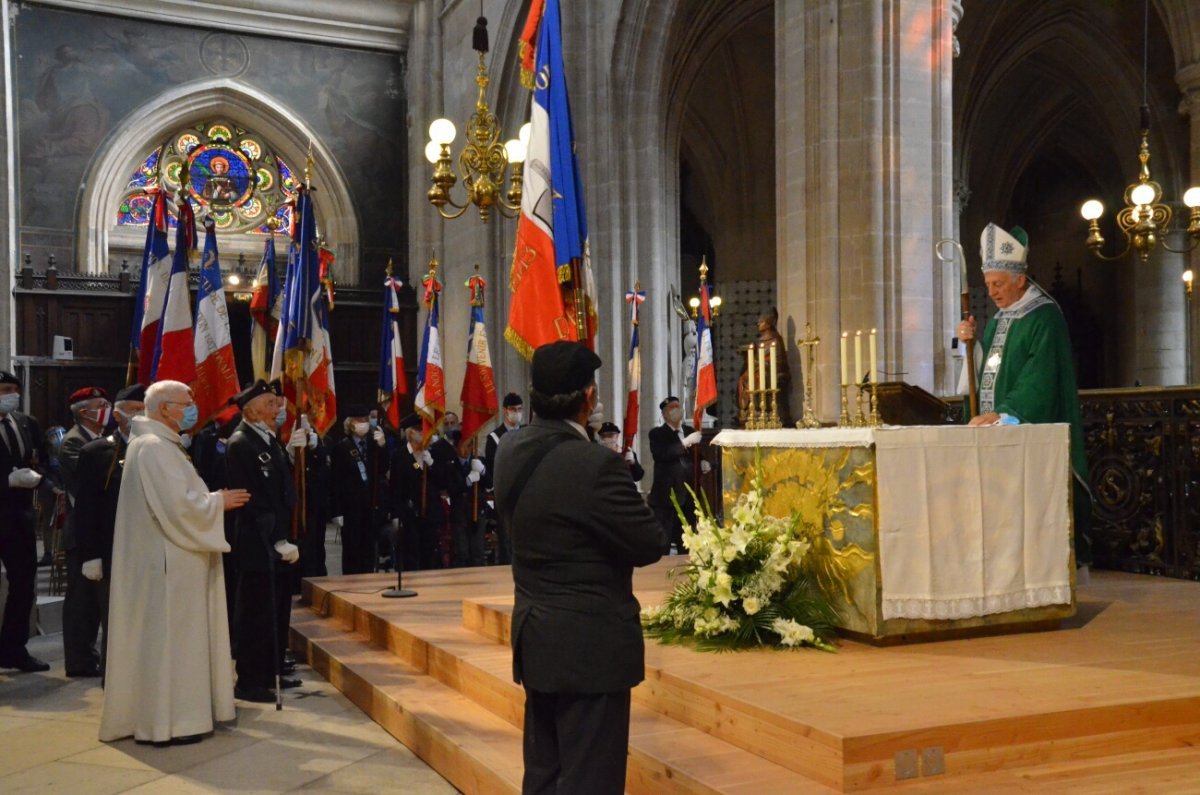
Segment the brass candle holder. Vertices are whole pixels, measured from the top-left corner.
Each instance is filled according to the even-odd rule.
[[[839,427],[851,427],[851,417],[849,411],[849,386],[844,384],[840,387],[841,405],[841,409],[838,423]]]
[[[804,406],[801,420],[797,422],[796,427],[810,429],[822,427],[820,421],[816,418],[814,408],[815,381],[816,377],[815,360],[815,348],[820,342],[820,338],[813,335],[811,323],[805,322],[805,337],[796,343],[806,351],[806,365],[802,369],[802,376],[804,380]]]

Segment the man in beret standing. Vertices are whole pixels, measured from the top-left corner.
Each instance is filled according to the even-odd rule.
[[[102,437],[111,416],[111,405],[104,389],[90,385],[74,391],[69,398],[69,404],[75,423],[63,438],[59,458],[70,507],[63,537],[66,554],[66,591],[63,606],[63,639],[66,675],[70,677],[94,677],[100,675],[100,656],[96,648],[101,619],[101,610],[95,586],[82,573],[82,565],[85,559],[80,553],[76,528],[78,515],[75,509],[78,493],[77,467],[81,452],[86,444]]]
[[[669,396],[658,404],[664,420],[663,424],[652,429],[648,435],[652,457],[655,466],[652,485],[648,502],[667,534],[667,542],[674,547],[677,553],[683,553],[682,536],[682,523],[671,499],[672,493],[693,526],[695,522],[695,509],[694,502],[686,487],[699,488],[693,481],[693,461],[690,448],[701,441],[702,434],[683,423],[683,410],[678,397]],[[707,466],[707,462],[702,462],[702,468]]]
[[[117,393],[113,411],[118,429],[107,437],[101,437],[85,444],[79,453],[75,473],[76,502],[74,507],[76,548],[81,563],[81,574],[92,591],[99,610],[99,619],[103,634],[100,646],[100,668],[102,674],[105,666],[108,631],[108,602],[118,498],[133,418],[144,415],[145,388],[140,384],[133,384]]]
[[[234,631],[237,679],[235,697],[246,701],[270,703],[279,695],[271,692],[282,669],[291,602],[290,577],[284,568],[299,561],[299,548],[290,541],[292,513],[297,501],[290,460],[275,435],[285,419],[285,405],[278,382],[267,383],[259,380],[236,397],[243,419],[227,444],[226,461],[229,487],[249,491],[250,501],[236,513],[236,553],[239,578],[236,599]],[[287,442],[290,449],[307,446],[307,432],[296,426]],[[288,679],[279,682],[285,687],[299,687],[300,680]]]
[[[644,678],[644,647],[637,600],[632,593],[632,568],[656,562],[665,541],[662,529],[639,495],[622,458],[589,441],[585,426],[598,401],[594,375],[602,360],[580,342],[557,342],[539,348],[533,355],[531,403],[536,418],[529,427],[502,440],[496,456],[495,491],[498,511],[512,538],[515,593],[512,633],[514,680],[525,687],[523,792],[622,793],[624,788],[630,713],[630,690]]]
[[[32,493],[43,477],[37,470],[48,462],[42,433],[35,419],[17,411],[21,400],[21,382],[11,373],[0,370],[0,559],[7,573],[9,584],[0,631],[0,668],[12,668],[27,672],[49,671],[49,665],[29,654],[26,649],[29,632],[29,618],[35,598],[37,559],[32,503]]]

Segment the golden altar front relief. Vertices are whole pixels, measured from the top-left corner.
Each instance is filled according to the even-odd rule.
[[[721,432],[712,442],[722,448],[724,504],[730,505],[751,486],[756,465],[761,467],[767,513],[786,518],[795,512],[824,529],[810,553],[818,557],[821,582],[841,616],[839,626],[845,633],[879,642],[922,639],[966,633],[1047,629],[1075,613],[1075,572],[1073,550],[1068,425],[1021,425],[978,428],[939,426]]]

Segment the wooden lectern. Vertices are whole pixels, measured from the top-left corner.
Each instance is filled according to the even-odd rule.
[[[953,420],[950,404],[919,387],[903,382],[882,382],[874,386],[877,394],[879,415],[882,422],[888,425],[904,426],[957,424]]]

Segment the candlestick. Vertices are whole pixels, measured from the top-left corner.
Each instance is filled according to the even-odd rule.
[[[848,343],[848,332],[843,332],[841,336],[840,347],[841,385],[845,387],[848,383],[847,353]]]
[[[873,385],[878,382],[877,348],[877,336],[876,329],[872,328],[869,335],[869,351],[870,381]]]
[[[804,406],[802,420],[797,423],[797,427],[810,428],[820,427],[820,423],[815,416],[814,400],[816,372],[815,367],[815,349],[820,341],[819,337],[815,337],[812,332],[811,323],[805,322],[805,337],[796,343],[806,351],[806,362],[802,371],[802,376],[804,384]]]
[[[748,375],[747,388],[752,392],[756,390],[757,386],[755,364],[755,353],[753,344],[747,348],[748,362]]]
[[[854,343],[854,356],[855,368],[853,377],[851,383],[859,383],[863,373],[862,362],[862,330],[857,330],[855,334]]]
[[[838,425],[842,427],[846,427],[850,426],[850,418],[848,402],[848,395],[849,387],[844,383],[840,388],[840,393],[841,409],[839,417]]]
[[[774,390],[778,390],[777,365],[777,360],[779,352],[777,343],[772,343],[770,350],[770,389]]]
[[[764,346],[758,345],[758,352],[759,389],[764,391],[767,387],[766,382],[767,375],[765,358],[766,350]]]

